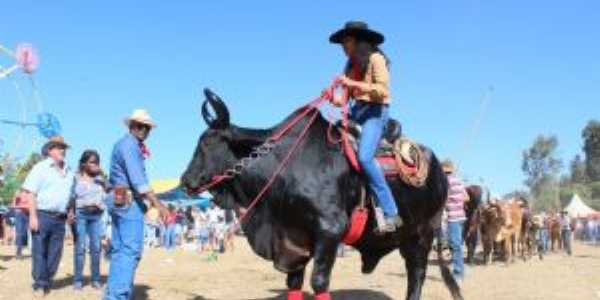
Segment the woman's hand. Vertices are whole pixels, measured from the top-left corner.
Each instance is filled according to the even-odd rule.
[[[341,75],[338,79],[341,84],[346,87],[350,88],[354,88],[358,86],[358,82],[349,78],[345,75]]]
[[[364,83],[364,82],[353,80],[344,75],[343,75],[338,78],[338,80],[341,84],[347,88],[355,91],[357,90],[364,93],[369,92],[370,92],[370,88],[369,84]]]
[[[345,105],[346,104],[342,96],[338,94],[334,94],[331,101],[332,104],[337,107],[341,107]]]

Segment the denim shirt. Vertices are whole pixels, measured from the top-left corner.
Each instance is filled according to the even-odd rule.
[[[37,209],[50,211],[54,212],[65,213],[70,199],[71,192],[74,182],[74,173],[65,165],[63,171],[59,170],[55,163],[50,157],[41,161],[35,165],[28,175],[22,187],[24,189],[36,195],[36,199]]]
[[[116,207],[113,205],[114,197],[114,193],[109,194],[106,203],[113,216],[118,216],[123,219],[134,220],[143,222],[144,214],[147,208],[141,195],[150,191],[150,187],[145,168],[143,155],[140,146],[140,142],[132,134],[127,134],[117,142],[114,146],[111,158],[109,181],[109,185],[113,188],[118,187],[128,187],[132,192],[135,201],[128,207]]]
[[[109,182],[111,187],[120,187],[124,186],[131,189],[136,200],[141,200],[141,195],[150,191],[150,187],[145,168],[143,155],[140,146],[140,142],[132,134],[127,134],[116,143],[113,149],[111,158]]]

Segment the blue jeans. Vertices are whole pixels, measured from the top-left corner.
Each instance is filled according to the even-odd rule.
[[[539,231],[542,248],[543,253],[549,252],[548,251],[550,247],[549,246],[550,239],[549,241],[549,233],[548,229],[544,228],[543,228]]]
[[[171,225],[167,225],[165,232],[165,242],[164,247],[168,250],[175,248],[176,238],[176,225],[174,224],[169,224]]]
[[[369,187],[375,194],[379,204],[383,211],[386,217],[393,217],[398,215],[398,210],[391,190],[387,182],[383,171],[375,159],[376,151],[382,138],[384,130],[389,118],[388,113],[388,108],[386,105],[356,101],[351,110],[351,118],[362,126],[358,156],[359,162],[369,182]]]
[[[112,216],[112,237],[111,260],[110,268],[104,297],[103,300],[121,300],[132,299],[133,295],[133,288],[135,272],[142,255],[144,242],[144,211],[142,202],[134,201],[130,206],[119,208],[112,205],[113,200],[109,198],[107,202]]]
[[[16,255],[21,257],[22,253],[22,249],[28,245],[28,232],[29,216],[25,213],[19,209],[15,209],[15,231]]]
[[[456,278],[463,279],[464,277],[464,265],[463,242],[462,233],[463,231],[464,221],[460,221],[456,222],[448,222],[448,240],[449,246],[452,252],[453,273]]]
[[[145,241],[147,245],[155,247],[157,244],[157,235],[158,225],[153,223],[146,223],[145,226]]]
[[[66,219],[62,218],[58,218],[46,213],[40,211],[37,215],[39,227],[37,232],[32,232],[32,265],[33,289],[49,289],[53,278],[58,268],[62,255],[65,232],[65,225]]]
[[[74,267],[74,284],[83,284],[83,271],[85,260],[85,255],[86,245],[89,245],[91,260],[90,268],[92,276],[91,279],[93,283],[100,283],[100,240],[102,228],[101,220],[102,212],[100,211],[96,213],[88,213],[81,209],[77,209],[76,216],[76,237],[75,244]],[[89,243],[85,242],[89,237]]]

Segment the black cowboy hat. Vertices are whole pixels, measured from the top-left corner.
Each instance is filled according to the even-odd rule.
[[[383,43],[385,39],[383,35],[376,31],[369,29],[367,23],[360,21],[350,21],[345,24],[344,28],[341,29],[332,34],[329,39],[331,43],[341,44],[345,36],[354,36],[358,38],[363,39],[376,45]]]

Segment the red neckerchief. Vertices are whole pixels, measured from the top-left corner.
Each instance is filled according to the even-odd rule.
[[[351,65],[351,67],[349,75],[350,79],[357,81],[362,81],[361,72],[359,64],[354,61],[356,60],[352,60]],[[360,91],[356,88],[354,88],[350,91],[350,94],[353,98]]]
[[[140,142],[139,145],[141,151],[144,158],[144,159],[148,159],[151,155],[150,151],[146,145],[142,142]]]

